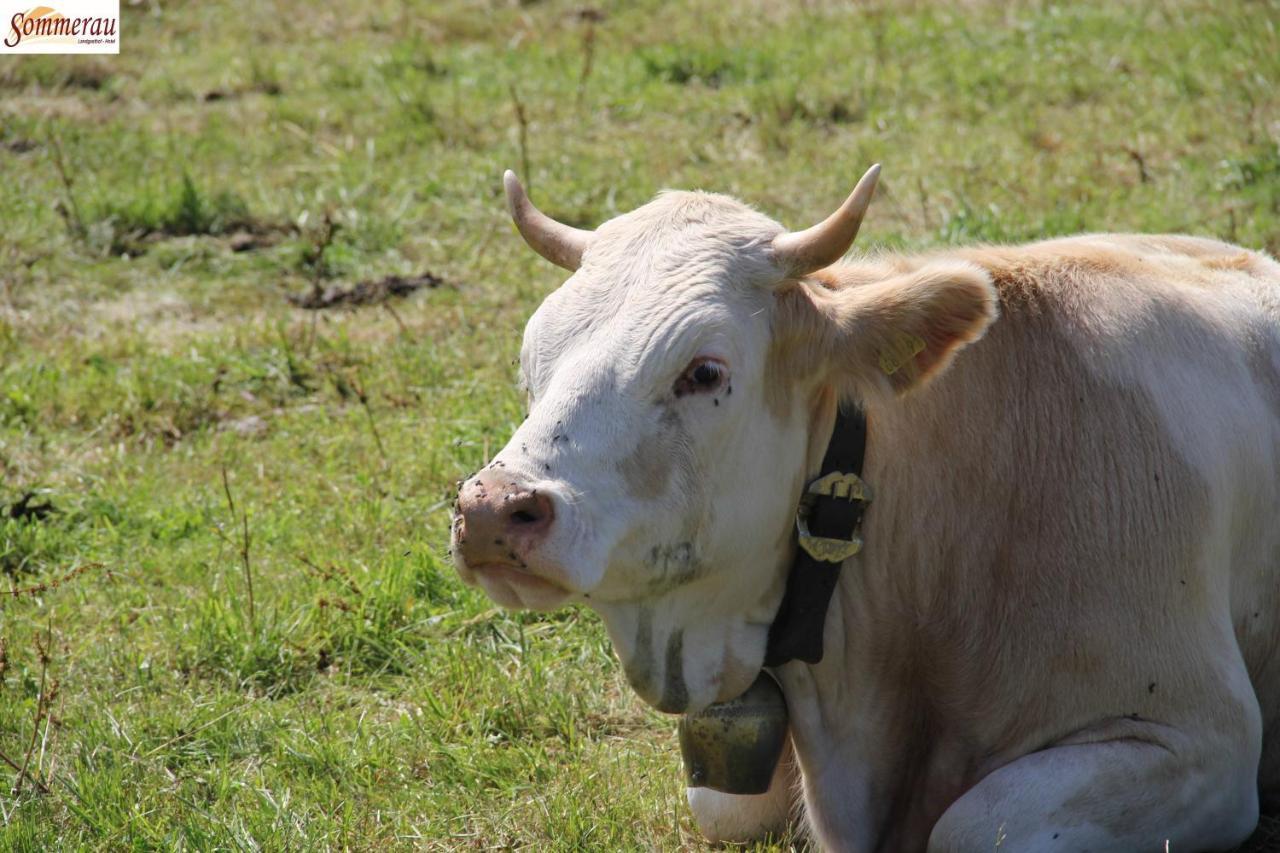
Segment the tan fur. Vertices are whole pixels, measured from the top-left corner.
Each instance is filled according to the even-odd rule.
[[[944,811],[992,772],[1048,745],[1153,738],[1186,761],[1225,762],[1252,784],[1250,735],[1258,731],[1256,691],[1270,743],[1280,737],[1280,579],[1276,575],[1280,538],[1272,521],[1280,499],[1280,266],[1262,255],[1198,239],[1108,236],[949,252],[986,272],[1000,297],[1000,316],[983,338],[962,351],[946,376],[899,400],[868,394],[870,437],[865,475],[877,494],[864,522],[865,550],[842,573],[836,634],[844,639],[809,676],[816,684],[841,683],[840,701],[876,733],[872,772],[881,795],[865,818],[883,822],[880,849],[922,850]],[[985,327],[976,287],[961,288],[954,299],[883,303],[920,280],[935,290],[965,276],[938,276],[937,257],[914,259],[883,292],[859,262],[825,271],[827,286],[808,295],[836,330],[857,328],[860,310],[891,329],[911,325],[910,317],[979,317],[944,329]],[[1118,838],[1145,807],[1134,785],[1149,785],[1156,799],[1171,796],[1153,773],[1181,780],[1187,764],[1155,764],[1141,779],[1103,778],[1063,800],[1061,819],[1090,814]],[[1179,391],[1156,376],[1178,377],[1184,362],[1217,377],[1205,400],[1169,398]],[[835,350],[836,366],[861,388],[867,356],[857,345]],[[1280,748],[1268,745],[1262,782],[1270,791],[1280,788]],[[815,815],[819,838],[845,838],[837,822]],[[1171,811],[1204,809],[1203,794],[1190,789]],[[972,332],[950,335],[951,356]],[[1196,433],[1198,446],[1178,440],[1178,429]],[[1115,802],[1128,802],[1129,813],[1111,812]],[[798,735],[802,766],[808,744]]]

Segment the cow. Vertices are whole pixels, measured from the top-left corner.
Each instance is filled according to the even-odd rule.
[[[820,663],[793,661],[771,668],[788,705],[790,749],[766,794],[745,798],[692,787],[687,793],[696,822],[711,840],[746,837],[784,827],[796,788],[806,829],[822,848],[855,851],[1227,850],[1250,835],[1263,809],[1280,803],[1280,266],[1264,254],[1202,237],[1095,234],[1032,243],[846,257],[870,200],[878,166],[827,220],[798,233],[724,194],[671,191],[590,231],[567,226],[538,211],[510,171],[504,179],[511,215],[527,244],[572,274],[528,320],[519,361],[530,411],[505,448],[461,486],[451,539],[459,574],[505,607],[545,609],[578,602],[600,613],[629,682],[643,700],[665,713],[691,713],[741,694],[758,675],[795,551],[796,506],[822,458],[840,404],[857,403],[868,424],[863,477],[875,493],[862,521],[863,550],[843,563],[823,631]]]

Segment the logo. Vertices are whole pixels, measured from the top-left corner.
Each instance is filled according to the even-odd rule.
[[[0,53],[52,54],[119,53],[119,0],[58,0],[58,7],[39,5],[27,8],[0,0],[0,9],[6,13],[0,23]]]

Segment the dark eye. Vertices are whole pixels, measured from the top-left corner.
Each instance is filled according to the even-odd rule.
[[[687,368],[675,385],[674,391],[677,397],[693,393],[705,393],[718,390],[724,383],[727,376],[727,368],[722,362],[711,358],[700,358],[694,360]]]

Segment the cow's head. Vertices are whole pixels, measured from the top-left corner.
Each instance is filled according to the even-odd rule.
[[[995,314],[994,293],[986,274],[964,263],[939,262],[883,280],[838,286],[831,273],[814,274],[841,258],[853,241],[874,188],[879,167],[872,167],[839,211],[815,227],[795,234],[731,197],[673,191],[590,232],[562,225],[534,209],[512,172],[504,176],[509,204],[518,229],[536,251],[574,274],[540,306],[526,327],[520,363],[529,398],[529,416],[489,465],[462,485],[452,536],[457,570],[505,607],[542,609],[580,600],[601,613],[630,682],[644,699],[664,712],[688,712],[741,693],[760,672],[768,629],[784,591],[796,504],[807,475],[818,467],[839,395],[886,401],[942,370],[959,347],[981,335]]]

